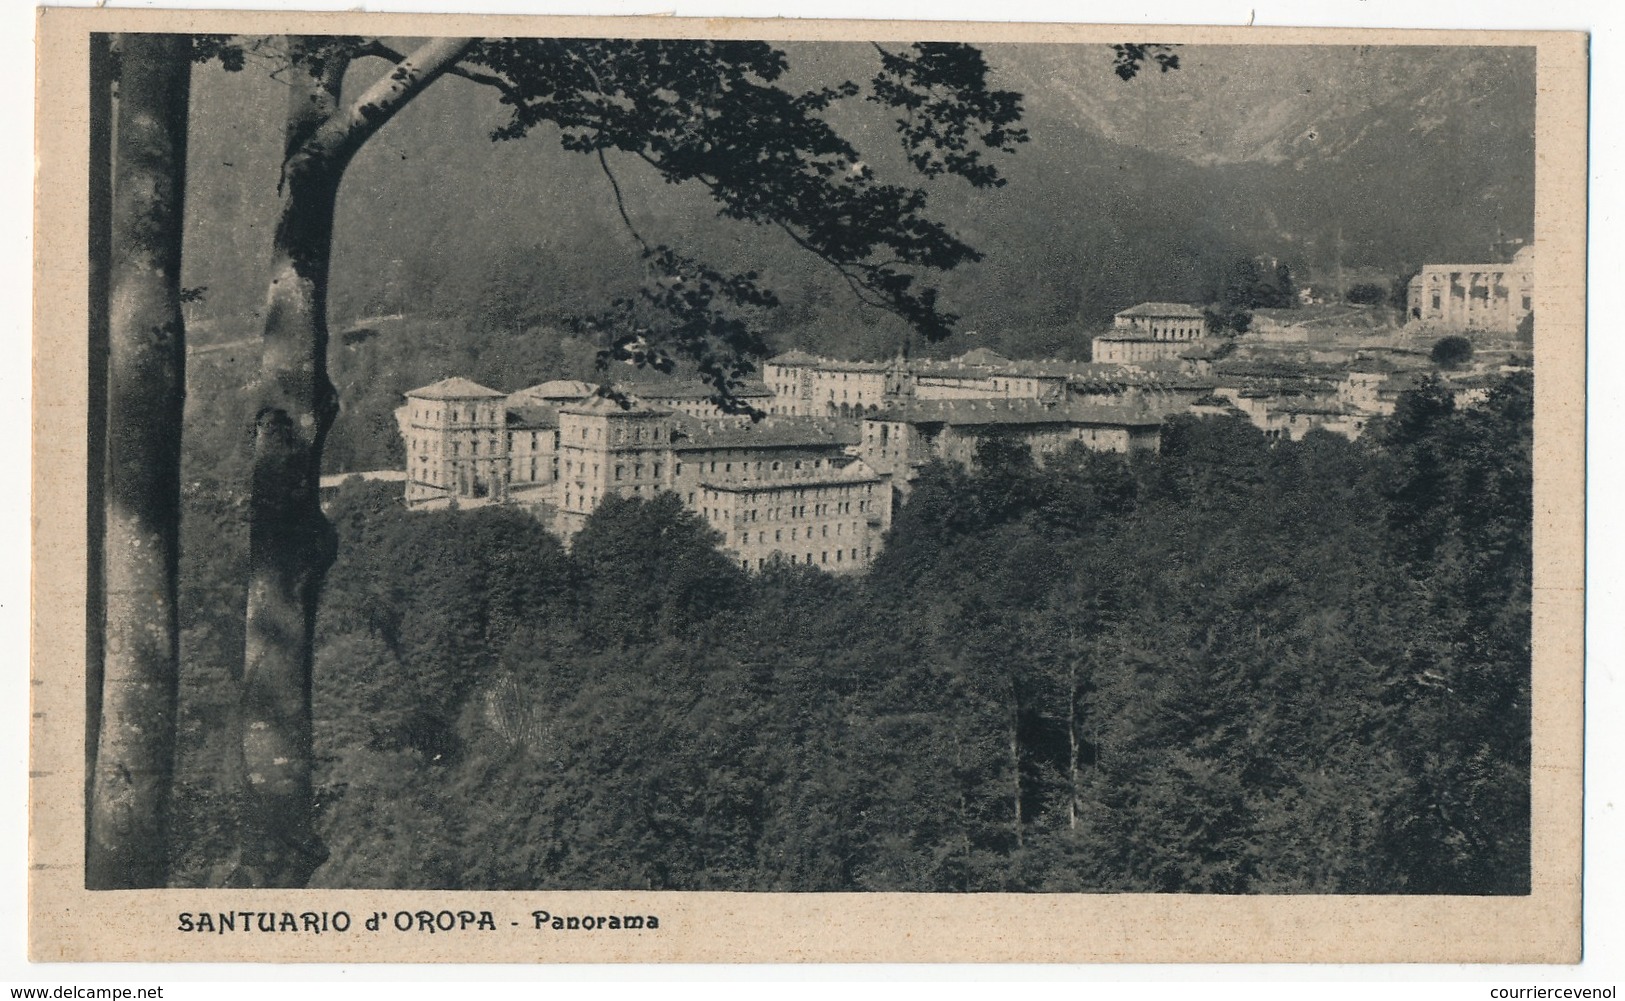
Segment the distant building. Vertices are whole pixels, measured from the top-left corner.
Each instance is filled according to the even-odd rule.
[[[1104,364],[1131,365],[1179,358],[1191,349],[1192,345],[1186,342],[1168,341],[1109,334],[1095,337],[1091,343],[1091,354],[1093,361]]]
[[[554,406],[580,401],[595,394],[598,387],[594,384],[578,380],[552,380],[537,385],[524,388],[509,395],[510,404],[525,403]]]
[[[799,351],[791,351],[768,360],[763,366],[763,377],[773,397],[769,405],[769,414],[792,416],[833,416],[852,417],[878,410],[889,393],[896,390],[897,362],[848,361],[818,357]]]
[[[716,401],[718,394],[715,388],[696,379],[656,382],[619,383],[614,386],[615,390],[634,400],[653,407],[669,409],[698,418],[721,418],[731,416],[723,411]],[[735,388],[732,395],[735,399],[765,412],[774,400],[774,395],[762,381],[748,380]]]
[[[1205,318],[1202,312],[1187,304],[1159,302],[1143,302],[1115,314],[1113,327],[1115,331],[1148,339],[1167,341],[1192,341],[1204,337],[1206,332]]]
[[[864,418],[861,454],[865,462],[879,472],[891,474],[900,489],[904,489],[924,465],[939,459],[971,466],[980,441],[996,436],[1027,445],[1037,460],[1078,443],[1091,450],[1123,452],[1158,448],[1163,415],[1146,407],[1093,403],[1006,399],[996,400],[911,401]]]
[[[508,467],[506,394],[458,376],[408,392],[401,421],[407,456],[406,501],[413,503],[455,496],[501,499],[510,479]]]
[[[560,427],[558,407],[530,403],[509,397],[506,407],[506,436],[509,476],[508,491],[522,490],[529,486],[548,487],[557,480],[559,471]]]
[[[456,377],[410,392],[398,415],[408,451],[407,504],[414,507],[511,503],[527,506],[568,540],[607,496],[651,498],[660,492],[671,492],[723,536],[723,545],[745,569],[760,570],[774,559],[841,572],[865,569],[878,552],[891,518],[891,477],[877,473],[857,456],[857,423],[771,416],[759,422],[699,417],[633,398],[624,403],[596,394],[573,399],[575,387],[548,383],[507,395]]]
[[[1516,252],[1510,264],[1426,264],[1408,285],[1407,323],[1431,326],[1441,330],[1461,332],[1475,331],[1513,333],[1533,308],[1535,257],[1535,245],[1528,245]]]
[[[1144,302],[1115,314],[1112,333],[1093,338],[1090,357],[1095,363],[1128,364],[1178,358],[1206,336],[1206,320],[1202,312],[1187,304],[1155,302]]]

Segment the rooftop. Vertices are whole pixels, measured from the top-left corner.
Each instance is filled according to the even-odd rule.
[[[597,388],[594,384],[578,380],[552,380],[516,391],[513,396],[522,396],[542,400],[576,400],[583,399],[594,394]]]
[[[691,419],[679,421],[678,426],[682,436],[673,442],[673,450],[689,450],[812,447],[844,448],[859,443],[858,429],[850,422],[833,422],[818,418],[769,417],[753,423]]]
[[[783,490],[802,489],[810,486],[833,485],[878,481],[880,477],[877,472],[861,460],[854,460],[839,467],[832,466],[826,474],[788,479],[716,482],[702,480],[701,484],[704,488],[720,492],[741,493],[765,493]]]
[[[1119,317],[1142,317],[1200,319],[1205,315],[1199,310],[1187,304],[1162,302],[1144,302],[1123,310],[1115,315]]]
[[[494,399],[508,395],[459,376],[454,376],[420,388],[408,391],[404,395],[411,398],[437,400]]]
[[[885,372],[895,363],[891,361],[859,361],[825,358],[797,350],[793,350],[770,358],[765,364],[793,367],[813,367],[833,371],[866,372]]]
[[[661,382],[650,381],[617,383],[615,389],[623,394],[647,399],[700,400],[715,399],[718,395],[718,389],[696,378]],[[766,384],[758,380],[744,380],[732,391],[736,398],[755,398],[773,395]]]
[[[953,360],[963,365],[972,366],[1003,366],[1011,364],[1011,360],[985,347],[971,350]]]
[[[573,414],[605,414],[638,417],[666,416],[670,411],[664,408],[654,407],[631,400],[621,402],[606,396],[594,395],[584,400],[566,404],[558,409],[560,413]]]
[[[506,409],[508,426],[512,428],[532,428],[557,427],[559,422],[559,411],[557,407],[540,404],[522,403],[514,404],[511,397]]]
[[[1105,405],[1076,401],[1064,403],[1036,400],[1007,398],[982,400],[916,400],[885,409],[865,420],[926,424],[936,423],[957,426],[1013,425],[1020,424],[1088,424],[1143,427],[1160,425],[1166,414],[1144,406]]]

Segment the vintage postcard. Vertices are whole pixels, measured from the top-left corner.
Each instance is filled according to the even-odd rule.
[[[1580,944],[1587,38],[1571,33],[46,10],[39,15],[29,952],[34,961],[385,962],[1577,962]]]

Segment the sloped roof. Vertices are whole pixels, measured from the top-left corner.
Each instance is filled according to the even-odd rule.
[[[1187,341],[1146,336],[1131,332],[1127,333],[1110,332],[1094,335],[1093,341],[1098,342],[1121,343],[1143,343],[1163,345],[1176,345],[1192,343]]]
[[[560,413],[577,414],[611,414],[642,417],[668,415],[671,411],[661,408],[652,406],[633,400],[629,400],[623,403],[605,396],[594,395],[584,400],[566,404],[558,408]]]
[[[768,359],[765,364],[770,364],[789,367],[811,367],[831,371],[866,372],[884,372],[894,363],[889,361],[857,361],[826,358],[812,355],[801,350],[792,350]]]
[[[684,437],[674,441],[672,447],[677,450],[809,447],[842,448],[859,443],[859,429],[851,422],[827,421],[819,418],[769,417],[754,423],[731,421],[686,420],[678,424]]]
[[[615,384],[616,390],[626,395],[649,399],[712,399],[718,394],[716,388],[698,379],[686,379],[666,382],[628,382]],[[758,380],[743,380],[734,391],[735,398],[758,398],[772,395],[766,384]]]
[[[1042,424],[1090,424],[1124,426],[1155,426],[1161,424],[1165,414],[1146,407],[1116,404],[1104,405],[1082,401],[1059,403],[1027,399],[991,399],[987,400],[917,400],[894,406],[870,416],[866,420],[963,426]]]
[[[408,391],[404,395],[412,398],[438,400],[487,399],[504,397],[508,395],[459,376],[454,376],[421,388]]]
[[[1001,366],[1009,364],[1011,360],[983,346],[967,352],[954,360],[964,365],[975,366]]]
[[[1052,360],[1009,360],[988,352],[979,363],[969,363],[966,355],[952,360],[918,359],[910,362],[908,368],[916,378],[961,378],[981,380],[997,377],[1022,377],[1063,379],[1074,374],[1089,363]]]
[[[1181,303],[1155,302],[1144,302],[1123,310],[1114,315],[1122,317],[1167,317],[1191,319],[1203,319],[1203,313],[1190,305]]]
[[[540,404],[514,403],[510,400],[507,409],[507,423],[510,428],[530,428],[557,427],[559,422],[558,415],[558,408]]]
[[[594,384],[578,380],[551,380],[516,391],[512,396],[522,396],[542,400],[576,400],[583,399],[594,394],[597,388]]]
[[[826,473],[783,479],[768,479],[744,481],[713,481],[702,479],[701,486],[718,492],[744,493],[768,493],[834,484],[847,484],[857,482],[877,481],[881,478],[876,471],[859,458],[838,467],[832,466]]]

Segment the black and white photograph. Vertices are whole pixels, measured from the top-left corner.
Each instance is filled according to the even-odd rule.
[[[405,33],[356,18],[287,30],[91,30],[83,35],[79,288],[65,328],[82,340],[83,507],[57,513],[83,546],[82,732],[52,723],[67,847],[59,879],[93,907],[126,891],[164,890],[165,948],[228,947],[269,920],[286,950],[364,916],[343,893],[393,890],[514,904],[390,906],[447,932],[588,930],[614,950],[681,920],[671,901],[741,893],[783,912],[837,894],[939,909],[988,894],[1011,905],[1203,898],[1446,900],[1482,909],[1544,901],[1578,925],[1577,849],[1541,823],[1579,824],[1578,773],[1548,796],[1536,779],[1577,769],[1579,655],[1553,639],[1537,683],[1538,623],[1578,613],[1578,595],[1541,618],[1541,554],[1579,550],[1578,517],[1537,519],[1537,455],[1579,455],[1584,398],[1551,399],[1579,382],[1584,317],[1552,284],[1583,299],[1583,211],[1548,219],[1538,192],[1555,48],[1534,36],[1229,40],[1141,27],[1086,38],[845,29],[832,39],[725,31]],[[242,904],[270,890],[323,891],[290,908]],[[1570,733],[1540,744],[1539,705]],[[1502,927],[1500,939],[1578,941]]]

